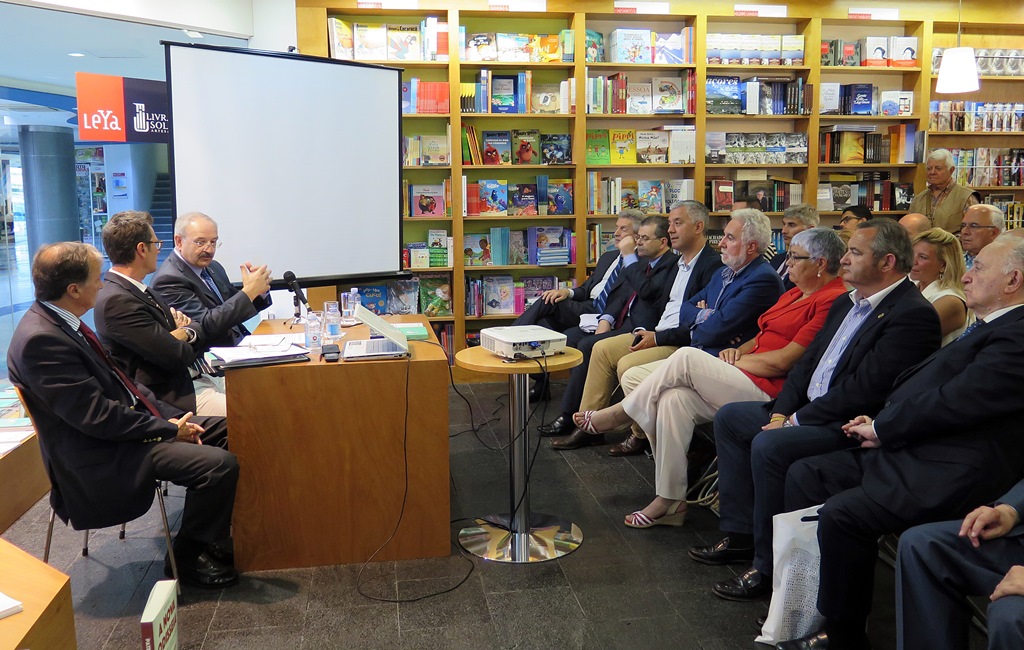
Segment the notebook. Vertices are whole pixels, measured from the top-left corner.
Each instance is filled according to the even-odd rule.
[[[401,358],[409,356],[409,348],[408,339],[405,333],[364,307],[360,305],[356,308],[356,318],[368,326],[370,330],[385,337],[366,340],[350,340],[346,342],[342,356],[345,361],[352,361],[372,359]]]

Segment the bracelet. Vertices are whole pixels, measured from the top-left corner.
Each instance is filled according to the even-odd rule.
[[[771,417],[770,422],[771,423],[779,422],[782,421],[786,421],[789,419],[787,416],[781,415],[776,415]]]

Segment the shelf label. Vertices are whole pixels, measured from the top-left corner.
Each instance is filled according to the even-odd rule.
[[[546,12],[546,0],[489,0],[488,7],[490,11],[509,12]]]
[[[772,17],[788,17],[788,9],[786,5],[758,5],[736,4],[734,7],[734,16]]]
[[[878,8],[850,7],[848,10],[848,19],[875,20],[899,20],[899,8]]]
[[[653,14],[668,15],[670,12],[670,2],[653,2],[637,1],[615,0],[614,5],[614,13],[619,14]]]
[[[418,9],[418,0],[357,0],[357,8],[364,9]]]

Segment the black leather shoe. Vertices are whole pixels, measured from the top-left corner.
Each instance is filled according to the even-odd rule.
[[[756,619],[756,623],[758,628],[759,629],[763,628],[766,623],[767,619],[767,615],[762,615],[764,616],[761,616]]]
[[[830,645],[828,637],[826,633],[822,631],[805,636],[798,639],[780,642],[776,645],[777,650],[825,650],[831,647],[834,649],[839,646],[834,645]]]
[[[691,559],[706,564],[715,565],[738,564],[748,564],[752,562],[754,557],[754,551],[753,547],[745,548],[735,548],[731,546],[730,537],[726,536],[712,546],[695,546],[691,547],[688,554]]]
[[[234,567],[233,539],[229,538],[211,544],[207,547],[206,551],[210,557],[219,563],[230,567]]]
[[[593,445],[602,445],[606,443],[604,434],[590,434],[576,427],[570,435],[553,440],[551,444],[552,448],[559,450],[572,450]]]
[[[640,455],[650,449],[649,441],[646,439],[639,438],[632,434],[622,442],[610,447],[608,453],[612,456],[629,456]]]
[[[528,394],[529,402],[534,403],[540,401],[546,401],[550,399],[550,386],[547,382],[541,381],[537,381],[530,389]]]
[[[183,584],[206,589],[218,589],[236,585],[239,579],[237,571],[232,567],[220,563],[211,557],[208,552],[204,552],[197,557],[189,559],[176,557],[179,579]],[[173,577],[169,557],[165,561],[164,574],[169,578]]]
[[[717,583],[713,588],[713,592],[718,596],[726,600],[741,601],[758,600],[771,595],[772,591],[771,581],[758,570],[751,568],[739,576]]]
[[[564,436],[569,435],[575,428],[572,418],[563,414],[550,423],[538,426],[537,430],[541,436],[551,437]]]

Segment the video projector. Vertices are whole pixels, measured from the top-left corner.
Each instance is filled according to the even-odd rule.
[[[481,329],[480,334],[481,345],[487,350],[499,356],[510,359],[519,357],[536,358],[560,353],[565,348],[566,336],[558,332],[542,327],[534,325],[495,327]]]

